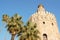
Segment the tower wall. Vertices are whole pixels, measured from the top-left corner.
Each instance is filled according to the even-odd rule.
[[[37,29],[39,30],[40,34],[38,35],[42,38],[40,39],[43,40],[43,34],[46,34],[47,35],[47,39],[50,40],[59,40],[59,33],[57,24],[55,16],[51,13],[47,11],[46,11],[41,5],[39,9],[38,7],[38,11],[31,16],[29,21],[35,22],[37,25]]]

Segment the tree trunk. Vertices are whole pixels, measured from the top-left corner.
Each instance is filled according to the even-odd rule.
[[[15,34],[12,34],[11,40],[14,40]]]

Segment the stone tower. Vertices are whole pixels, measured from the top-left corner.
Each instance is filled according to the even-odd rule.
[[[40,34],[39,35],[41,38],[41,40],[59,40],[59,33],[57,24],[55,16],[51,13],[45,10],[43,6],[44,5],[39,5],[38,8],[37,12],[32,15],[29,20],[30,21],[35,22],[37,25],[37,29],[39,30]]]

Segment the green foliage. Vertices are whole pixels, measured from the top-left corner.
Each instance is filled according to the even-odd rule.
[[[14,34],[16,34],[20,31],[20,27],[24,26],[23,25],[23,23],[21,19],[23,18],[17,14],[13,15],[15,16],[10,17],[6,14],[4,14],[3,17],[3,21],[7,23],[7,25],[6,26],[8,31],[12,34],[16,33]]]
[[[16,35],[19,36],[19,40],[37,40],[41,38],[37,35],[40,33],[37,29],[36,30],[37,24],[30,21],[28,21],[26,25],[23,24],[22,17],[17,14],[13,15],[15,16],[10,17],[6,14],[4,14],[3,17],[2,21],[3,20],[5,23],[6,21],[6,25],[8,32],[9,30],[9,34],[10,32],[12,36],[11,40],[14,40],[14,36]]]
[[[13,40],[14,39],[14,35],[18,34],[21,30],[20,28],[23,27],[23,21],[21,19],[23,18],[17,14],[13,15],[15,16],[10,17],[6,14],[4,14],[3,17],[2,21],[6,22],[6,26],[8,31],[9,31],[9,34],[10,32],[13,37],[10,39]]]
[[[41,38],[37,35],[40,33],[36,28],[37,27],[36,23],[31,22],[27,22],[27,25],[24,26],[24,30],[23,31],[20,35],[20,39],[18,40],[37,40]]]

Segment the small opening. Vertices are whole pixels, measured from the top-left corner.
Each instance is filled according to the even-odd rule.
[[[42,23],[45,24],[45,22]]]
[[[52,25],[54,25],[53,22]]]
[[[47,40],[47,35],[45,34],[43,34],[43,40]]]

